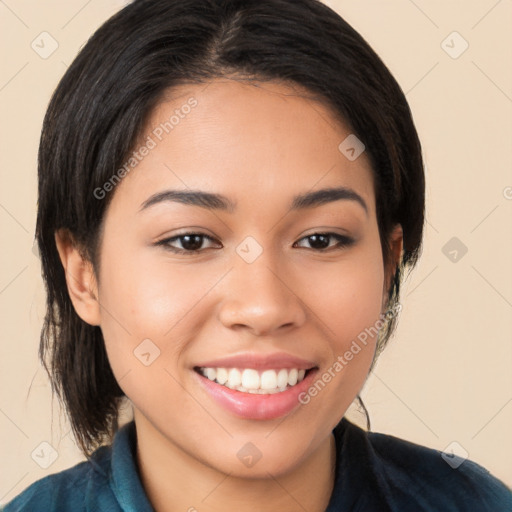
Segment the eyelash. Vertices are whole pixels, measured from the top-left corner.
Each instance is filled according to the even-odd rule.
[[[189,249],[181,249],[171,246],[170,243],[188,236],[198,236],[211,241],[215,241],[215,239],[203,233],[189,232],[190,233],[185,233],[169,238],[158,241],[155,245],[162,246],[166,249],[176,254],[185,254],[189,255],[206,250],[206,249],[191,250]],[[322,236],[336,239],[338,241],[336,245],[330,247],[319,249],[311,248],[311,250],[318,252],[326,252],[335,249],[340,249],[348,247],[354,243],[354,239],[340,234],[329,232],[316,232],[301,238],[298,242],[302,240],[310,238],[314,236]]]

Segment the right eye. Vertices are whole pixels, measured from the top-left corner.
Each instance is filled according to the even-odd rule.
[[[212,242],[217,242],[211,237],[202,233],[185,233],[158,241],[155,245],[162,246],[169,251],[180,254],[192,254],[197,253],[208,248],[203,247],[205,240]],[[180,245],[180,247],[175,247],[176,243]]]

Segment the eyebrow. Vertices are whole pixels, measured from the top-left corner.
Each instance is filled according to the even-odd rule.
[[[217,210],[234,211],[236,205],[226,197],[220,194],[193,190],[167,190],[155,194],[148,198],[141,206],[139,212],[161,202],[176,202],[188,205],[197,206],[212,210]]]
[[[331,202],[342,200],[351,200],[357,202],[365,211],[368,216],[368,208],[366,203],[362,197],[352,189],[345,187],[338,187],[336,188],[326,188],[315,191],[302,194],[294,197],[291,208],[293,210],[315,207]]]
[[[236,208],[236,204],[224,195],[215,193],[193,190],[167,190],[153,195],[143,202],[138,212],[142,211],[156,204],[164,202],[176,202],[188,205],[202,207],[211,210],[219,210],[233,212]],[[308,208],[317,207],[332,202],[340,200],[349,200],[357,202],[365,211],[368,216],[368,208],[366,203],[362,197],[352,189],[345,187],[337,187],[335,188],[326,188],[298,195],[293,198],[290,209],[294,211]]]

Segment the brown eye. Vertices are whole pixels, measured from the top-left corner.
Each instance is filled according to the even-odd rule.
[[[182,247],[186,250],[190,250],[194,251],[200,249],[203,244],[204,237],[201,235],[194,234],[192,235],[184,235],[180,237]]]
[[[311,249],[321,251],[332,248],[341,248],[346,247],[352,244],[354,240],[348,237],[334,233],[315,233],[305,237],[295,243],[297,244],[303,240],[307,240],[309,244]],[[334,240],[337,243],[331,244]]]
[[[213,238],[207,235],[200,233],[185,233],[173,237],[162,240],[156,243],[156,245],[161,246],[175,253],[190,253],[199,252],[210,247],[203,247],[205,241],[216,242]]]

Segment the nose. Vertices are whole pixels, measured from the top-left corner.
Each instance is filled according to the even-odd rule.
[[[302,325],[306,318],[305,306],[301,298],[293,288],[293,278],[282,270],[277,270],[275,265],[271,265],[270,258],[264,257],[265,252],[255,262],[247,263],[241,259],[237,260],[224,285],[224,296],[221,302],[219,317],[222,324],[231,329],[246,330],[257,336],[271,335],[283,330],[296,328]]]

